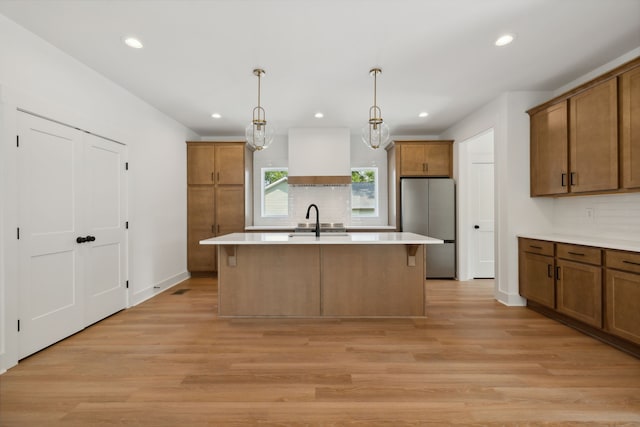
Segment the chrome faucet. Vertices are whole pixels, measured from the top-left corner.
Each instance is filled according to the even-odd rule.
[[[315,233],[316,237],[320,237],[320,227],[319,216],[319,212],[318,208],[316,204],[310,204],[307,210],[305,219],[309,219],[311,207],[315,208],[316,212],[316,220]]]

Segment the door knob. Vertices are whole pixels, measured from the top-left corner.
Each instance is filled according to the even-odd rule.
[[[474,229],[478,229],[481,227],[478,225],[474,225]]]

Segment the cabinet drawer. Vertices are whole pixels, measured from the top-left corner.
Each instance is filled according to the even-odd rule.
[[[557,253],[557,257],[578,262],[596,265],[602,265],[602,250],[598,248],[576,245],[559,243],[556,245]]]
[[[605,253],[606,264],[607,268],[611,268],[640,274],[640,253],[628,252],[624,251],[606,250]]]
[[[520,249],[526,252],[539,254],[541,255],[554,256],[554,243],[552,242],[532,239],[520,238]]]

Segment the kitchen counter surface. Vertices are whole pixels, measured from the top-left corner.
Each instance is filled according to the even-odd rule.
[[[640,252],[640,241],[592,237],[588,236],[581,236],[558,234],[547,234],[523,233],[518,235],[518,237],[556,242],[579,245],[598,247],[608,249],[623,250],[627,251]]]
[[[385,244],[390,245],[407,244],[411,245],[434,244],[443,244],[443,240],[412,233],[400,232],[383,232],[369,233],[365,232],[347,233],[324,233],[317,239],[313,233],[298,233],[292,236],[292,233],[257,233],[234,233],[200,241],[200,244],[209,245],[271,245],[276,244],[299,245],[376,245]]]
[[[245,231],[292,231],[297,227],[294,225],[275,225],[271,226],[267,225],[254,225],[252,226],[246,226]],[[388,225],[381,225],[377,226],[373,225],[350,225],[345,227],[348,230],[358,231],[375,230],[385,230],[394,231],[396,226]]]

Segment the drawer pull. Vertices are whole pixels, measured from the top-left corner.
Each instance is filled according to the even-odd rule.
[[[635,262],[626,260],[624,260],[621,262],[628,264],[640,266],[640,263],[639,262]]]
[[[582,256],[586,255],[584,253],[580,253],[574,252],[569,251],[568,254],[578,256]]]
[[[539,246],[531,245],[530,244],[530,248],[542,250],[543,248]]]

